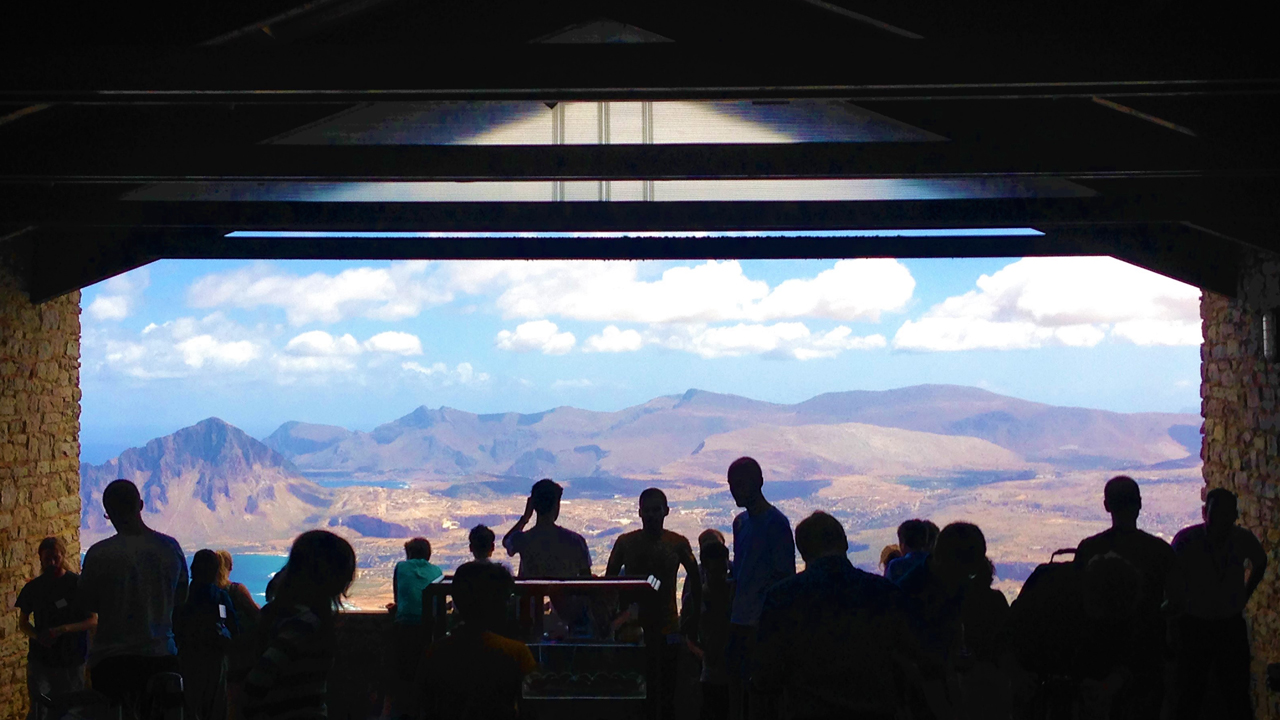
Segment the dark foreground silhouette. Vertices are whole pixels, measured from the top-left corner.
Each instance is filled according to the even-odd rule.
[[[652,649],[647,707],[662,718],[690,717],[695,702],[703,718],[743,720],[1140,718],[1251,718],[1249,644],[1242,612],[1268,567],[1258,539],[1239,525],[1236,496],[1221,487],[1207,493],[1201,524],[1181,530],[1170,544],[1137,528],[1142,505],[1139,483],[1122,475],[1107,482],[1102,497],[1113,526],[1058,554],[1074,555],[1072,562],[1049,562],[1035,569],[1011,607],[998,590],[982,529],[961,521],[939,528],[924,518],[906,521],[883,556],[884,577],[853,567],[845,528],[831,515],[817,511],[795,525],[766,498],[762,467],[746,456],[731,463],[726,478],[739,513],[729,542],[713,527],[699,535],[697,556],[687,539],[663,528],[669,505],[660,489],[644,490],[638,501],[642,528],[617,537],[605,575],[646,578],[654,601],[586,600],[567,591],[552,597],[546,638],[580,646],[642,642]],[[335,616],[356,572],[356,557],[349,542],[319,529],[299,535],[261,610],[227,579],[232,559],[201,549],[188,569],[178,542],[145,526],[137,486],[119,479],[103,491],[103,508],[118,534],[89,548],[79,577],[66,567],[66,546],[55,537],[40,543],[41,572],[19,595],[20,629],[30,639],[28,674],[33,719],[78,704],[108,704],[124,718],[151,718],[176,709],[197,720],[325,719],[327,686],[336,655]],[[521,718],[534,711],[521,690],[538,663],[518,634],[511,571],[491,559],[496,534],[480,525],[469,534],[473,557],[451,577],[452,629],[444,637],[425,629],[424,588],[442,577],[427,540],[415,537],[395,570],[394,637],[383,679],[384,715],[413,718]],[[534,485],[524,514],[502,539],[509,556],[519,556],[521,578],[590,578],[590,556],[582,536],[557,524],[562,489],[546,478]],[[679,684],[681,667],[699,666],[697,691]],[[84,691],[86,664],[93,691]]]

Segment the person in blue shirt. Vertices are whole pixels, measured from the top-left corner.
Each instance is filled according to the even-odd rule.
[[[928,520],[912,519],[901,523],[897,529],[898,545],[902,557],[888,562],[885,577],[895,584],[899,583],[906,574],[923,563],[932,551],[939,532],[937,525]]]
[[[174,627],[184,687],[184,699],[188,714],[197,720],[223,720],[227,717],[226,688],[228,665],[228,653],[233,637],[239,633],[238,618],[230,595],[217,584],[221,562],[214,550],[202,549],[195,554],[190,565],[191,581],[185,603],[174,611]]]
[[[730,616],[731,628],[727,654],[734,683],[731,699],[735,719],[747,717],[746,692],[750,658],[754,652],[757,628],[767,589],[778,582],[796,574],[795,545],[789,521],[784,514],[768,502],[763,493],[763,472],[758,462],[747,456],[733,461],[728,470],[727,478],[731,493],[737,506],[744,509],[733,520],[733,546],[732,569],[735,587]]]
[[[410,705],[415,696],[413,686],[427,640],[427,632],[423,624],[423,592],[427,586],[440,580],[444,570],[430,562],[432,550],[429,540],[417,536],[404,544],[406,559],[397,563],[393,575],[393,594],[396,601],[386,607],[394,613],[394,661],[395,673],[392,692],[388,693],[388,713],[391,718],[417,714]]]

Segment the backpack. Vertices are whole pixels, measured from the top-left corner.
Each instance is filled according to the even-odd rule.
[[[1082,571],[1072,562],[1053,562],[1060,553],[1074,555],[1076,549],[1063,549],[1053,553],[1048,563],[1039,565],[1027,579],[1018,597],[1010,607],[1010,625],[1012,645],[1019,661],[1026,670],[1043,675],[1074,676],[1078,674],[1080,639],[1088,630],[1088,622],[1084,612]]]
[[[175,638],[180,650],[190,650],[224,652],[230,647],[232,635],[224,616],[226,609],[224,605],[213,603],[201,603],[195,604],[187,602],[174,611],[174,628]]]

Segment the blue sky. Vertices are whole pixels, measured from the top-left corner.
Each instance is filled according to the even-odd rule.
[[[1199,403],[1198,290],[1109,258],[691,262],[506,262],[162,261],[91,287],[82,294],[82,458],[94,463],[209,416],[218,416],[261,438],[289,419],[368,429],[422,406],[445,405],[476,412],[537,411],[563,405],[609,411],[694,388],[791,403],[825,392],[938,383],[970,385],[1041,402],[1125,411],[1195,411]]]

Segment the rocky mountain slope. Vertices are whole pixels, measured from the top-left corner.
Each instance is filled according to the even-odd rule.
[[[167,436],[151,440],[143,448],[132,448],[102,465],[81,464],[82,527],[91,540],[113,532],[102,511],[101,494],[106,485],[120,477],[137,483],[144,499],[144,519],[157,530],[181,537],[186,542],[232,537],[248,541],[274,539],[291,535],[300,527],[316,522],[330,503],[329,493],[300,474],[294,464],[276,451],[220,419],[211,418]]]
[[[862,391],[825,394],[795,405],[783,405],[696,390],[677,396],[666,396],[616,412],[593,412],[565,406],[537,414],[475,414],[449,408],[430,409],[424,406],[369,433],[295,422],[285,424],[264,441],[309,474],[392,475],[405,478],[446,479],[470,476],[557,477],[605,476],[628,477],[659,476],[674,464],[691,456],[716,436],[762,425],[785,427],[823,426],[853,423],[950,436],[978,438],[1010,451],[1029,463],[1048,463],[1065,469],[1126,469],[1165,463],[1197,463],[1200,419],[1192,415],[1157,413],[1126,414],[1029,402],[970,387],[926,385],[879,392]],[[768,451],[754,442],[743,445],[739,454]]]

